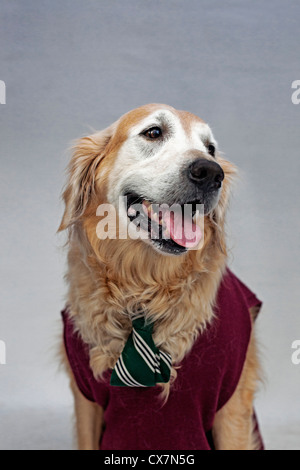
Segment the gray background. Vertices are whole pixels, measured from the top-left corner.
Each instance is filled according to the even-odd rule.
[[[6,105],[0,105],[1,171],[1,297],[0,339],[6,341],[7,365],[0,365],[0,447],[4,449],[67,449],[72,447],[71,397],[66,378],[59,369],[56,354],[61,329],[59,312],[64,303],[65,287],[63,277],[65,267],[64,238],[56,234],[63,208],[59,198],[64,179],[64,170],[68,160],[67,148],[73,139],[106,126],[130,109],[149,102],[160,102],[193,112],[203,118],[211,125],[222,150],[241,170],[240,179],[236,186],[228,220],[229,241],[231,250],[230,263],[235,271],[264,301],[264,307],[257,324],[266,380],[257,397],[256,406],[267,448],[300,449],[300,367],[291,363],[292,341],[300,338],[299,302],[299,143],[300,106],[291,103],[291,83],[300,78],[299,61],[299,1],[202,1],[154,0],[148,1],[34,0],[0,0],[0,79],[5,81],[7,89]]]

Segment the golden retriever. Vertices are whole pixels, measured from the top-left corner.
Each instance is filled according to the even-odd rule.
[[[167,105],[149,104],[131,111],[104,130],[80,139],[76,144],[69,166],[67,183],[63,194],[65,209],[59,230],[68,229],[68,310],[77,334],[88,349],[89,366],[95,380],[101,381],[106,372],[114,368],[132,328],[131,315],[142,308],[145,316],[155,324],[153,342],[172,357],[171,381],[159,385],[162,405],[167,402],[179,372],[181,363],[188,355],[196,341],[206,330],[216,316],[214,309],[217,293],[226,268],[227,257],[225,231],[225,216],[232,180],[236,172],[235,167],[220,155],[216,141],[209,126],[202,120],[189,112],[179,111]],[[254,335],[252,334],[239,382],[232,396],[215,415],[212,432],[215,449],[255,449],[258,445],[253,426],[253,400],[259,376],[259,366]],[[86,398],[79,389],[65,355],[74,395],[79,449],[97,449],[105,424],[105,416],[102,407]],[[189,243],[188,237],[176,235],[175,221],[164,224],[167,212],[155,222],[149,211],[153,203],[172,205],[192,205],[192,227],[202,241]],[[135,218],[137,214],[132,208],[137,201],[143,206],[139,235],[135,237]],[[156,235],[152,237],[147,224],[151,220],[156,228]],[[196,212],[195,203],[203,209],[203,218]],[[106,229],[101,231],[100,220],[105,220]],[[127,236],[119,236],[124,227],[128,229]]]

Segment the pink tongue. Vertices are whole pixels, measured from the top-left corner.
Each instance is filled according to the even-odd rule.
[[[199,243],[202,237],[202,233],[200,227],[193,222],[191,215],[189,216],[182,217],[181,211],[176,211],[174,212],[167,209],[162,210],[162,219],[164,223],[170,234],[171,239],[181,246],[188,248],[192,248],[196,247]]]

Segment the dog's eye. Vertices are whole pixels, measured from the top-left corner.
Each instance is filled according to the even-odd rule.
[[[143,135],[144,135],[150,139],[156,139],[162,136],[162,130],[158,127],[152,127],[143,133]]]
[[[214,145],[213,144],[209,144],[207,147],[208,151],[209,154],[214,157],[215,155],[215,150],[216,150]]]

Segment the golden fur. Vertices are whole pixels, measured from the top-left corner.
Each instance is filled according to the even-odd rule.
[[[225,229],[225,214],[230,191],[231,181],[236,171],[234,166],[218,155],[216,160],[225,173],[220,201],[211,214],[205,218],[205,242],[201,250],[189,251],[181,256],[163,256],[141,240],[117,240],[111,239],[99,240],[96,234],[96,227],[99,219],[96,215],[96,209],[99,204],[107,202],[108,177],[122,143],[126,140],[128,129],[154,109],[156,105],[149,105],[130,112],[104,131],[82,139],[77,143],[69,166],[68,181],[64,193],[65,211],[59,230],[68,229],[68,266],[67,279],[69,287],[67,302],[76,327],[84,342],[88,344],[90,351],[90,365],[95,377],[100,377],[106,369],[113,367],[123,348],[131,329],[130,314],[139,307],[143,308],[148,318],[155,321],[154,341],[158,347],[171,354],[175,366],[179,363],[191,348],[197,336],[213,318],[213,308],[217,292],[227,260]],[[257,362],[255,358],[255,346],[253,342],[251,357],[247,362],[248,371],[244,372],[241,383],[243,397],[236,406],[235,412],[239,415],[239,405],[243,410],[246,399],[248,410],[251,405],[256,382]],[[193,119],[200,119],[188,113],[176,111],[187,133]],[[80,402],[84,409],[89,406],[72,380],[76,403]],[[162,394],[166,401],[169,391],[169,384],[162,384]],[[81,448],[90,448],[94,438],[90,437],[85,444],[79,444]],[[233,445],[222,433],[221,446]],[[176,379],[176,367],[172,367],[172,382]],[[245,392],[248,375],[250,392]],[[246,436],[248,448],[254,447]],[[243,434],[241,425],[239,431],[233,434]],[[251,434],[248,423],[246,435]],[[226,418],[227,427],[231,425]],[[239,393],[239,386],[235,395]],[[226,433],[231,436],[227,428]]]

